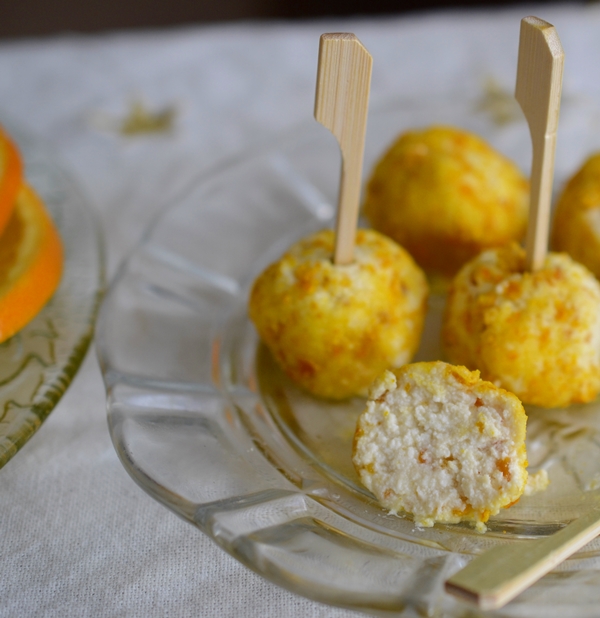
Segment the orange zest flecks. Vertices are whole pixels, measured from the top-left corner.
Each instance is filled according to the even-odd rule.
[[[5,341],[33,319],[50,298],[59,284],[63,266],[63,247],[57,231],[41,200],[29,186],[23,184],[17,196],[14,208],[0,237],[0,342]]]

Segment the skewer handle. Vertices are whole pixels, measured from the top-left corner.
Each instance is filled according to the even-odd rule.
[[[321,35],[320,43],[314,115],[317,121],[330,130],[337,139],[342,153],[342,166],[338,202],[334,264],[347,264],[353,261],[355,240],[359,206],[362,169],[372,66],[372,57],[353,33],[330,33]]]
[[[559,116],[564,60],[564,52],[557,33],[554,26],[536,17],[525,17],[521,23],[516,88],[514,94],[526,117],[531,134],[533,155],[531,177],[530,209],[526,243],[527,269],[531,271],[538,270],[543,265],[547,251],[556,137]]]
[[[575,520],[561,530],[541,540],[524,541],[512,544],[501,545],[473,559],[468,565],[445,582],[445,588],[447,592],[477,605],[484,610],[499,609],[594,538],[600,533],[600,510],[595,509]]]

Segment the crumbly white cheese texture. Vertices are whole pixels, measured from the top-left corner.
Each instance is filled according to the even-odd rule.
[[[437,361],[407,365],[393,372],[387,371],[372,387],[366,410],[359,417],[354,441],[353,462],[363,484],[372,492],[383,507],[394,513],[401,512],[412,514],[417,525],[427,527],[440,523],[474,522],[478,531],[485,531],[485,522],[503,508],[515,503],[524,492],[528,477],[525,442],[526,416],[522,404],[515,395],[479,379],[479,372]]]
[[[547,472],[544,468],[534,473],[529,473],[526,486],[524,492],[524,496],[530,496],[546,490],[549,485],[549,477]]]

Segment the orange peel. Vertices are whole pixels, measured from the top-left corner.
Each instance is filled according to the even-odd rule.
[[[16,199],[13,211],[0,238],[0,342],[7,340],[34,318],[54,293],[59,284],[63,268],[63,246],[58,232],[43,203],[31,187],[23,183]]]
[[[12,140],[0,126],[0,235],[6,226],[13,210],[16,198],[21,186],[23,175],[23,166],[20,154],[18,149]]]

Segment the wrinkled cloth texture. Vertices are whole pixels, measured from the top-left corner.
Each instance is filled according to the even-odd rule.
[[[45,39],[0,43],[0,112],[51,146],[90,199],[104,229],[109,278],[140,237],[146,226],[188,185],[212,167],[257,144],[267,142],[312,117],[319,34],[334,31],[353,31],[374,56],[371,106],[402,98],[479,96],[490,78],[507,93],[514,89],[520,18],[533,13],[555,24],[566,53],[564,96],[600,102],[597,59],[600,55],[600,4],[524,5],[500,10],[441,12],[363,19],[298,22],[255,22],[85,36],[68,35]],[[38,432],[0,472],[1,569],[0,586],[0,616],[274,616],[352,616],[355,612],[325,606],[276,587],[234,560],[207,537],[146,495],[124,471],[112,446],[107,428],[104,389],[93,346],[70,388]],[[171,132],[125,136],[115,129],[136,100],[154,112],[171,106],[176,112]]]

